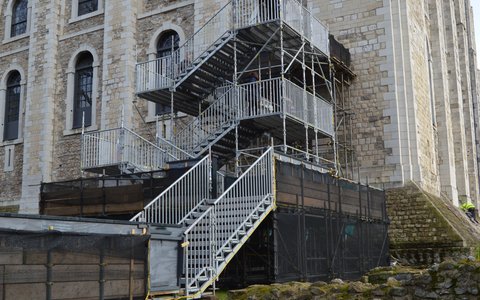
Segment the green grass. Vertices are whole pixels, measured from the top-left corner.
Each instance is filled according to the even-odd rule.
[[[223,290],[219,290],[215,292],[216,297],[220,300],[228,300],[227,291]]]

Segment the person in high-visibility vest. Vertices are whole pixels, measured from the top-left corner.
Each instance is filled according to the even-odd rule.
[[[475,211],[475,207],[472,203],[468,202],[465,202],[460,206],[463,211],[464,209],[464,211],[468,217],[469,217],[472,222],[477,223],[479,222],[476,219]]]

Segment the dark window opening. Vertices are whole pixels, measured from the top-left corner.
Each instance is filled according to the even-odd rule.
[[[163,33],[159,39],[157,43],[157,58],[159,58],[171,55],[173,51],[178,50],[179,46],[180,39],[178,33],[172,30],[170,30]],[[169,105],[156,104],[155,115],[163,115],[171,113],[171,109]]]
[[[79,16],[87,14],[98,10],[98,0],[79,0],[78,5],[78,14]]]
[[[21,78],[19,72],[15,71],[9,77],[7,82],[6,101],[5,106],[4,129],[4,140],[14,140],[18,138],[19,118],[20,107],[21,85],[20,86]]]
[[[162,34],[158,41],[157,46],[157,58],[164,57],[172,54],[172,50],[174,51],[178,49],[179,47],[179,37],[178,33],[172,30],[170,30]]]
[[[27,26],[28,8],[28,1],[26,0],[20,0],[16,1],[13,7],[12,15],[11,32],[11,37],[13,37],[26,33]]]
[[[164,115],[169,114],[171,113],[171,109],[170,106],[164,105],[157,103],[156,104],[155,111],[155,115]]]
[[[73,129],[82,127],[82,121],[84,117],[85,126],[90,126],[91,124],[92,105],[93,67],[93,58],[91,54],[86,52],[80,54],[76,64],[75,73],[74,93],[73,118]]]

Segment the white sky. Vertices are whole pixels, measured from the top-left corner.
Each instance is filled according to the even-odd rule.
[[[476,50],[477,48],[477,54],[478,66],[480,66],[480,0],[472,0],[471,3],[474,12],[475,32],[475,38],[477,45]]]

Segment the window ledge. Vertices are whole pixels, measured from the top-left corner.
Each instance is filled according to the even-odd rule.
[[[29,37],[29,32],[22,34],[17,36],[6,38],[2,41],[2,44],[5,44],[13,42],[24,38]]]
[[[82,128],[78,128],[74,129],[67,129],[63,131],[63,135],[65,136],[81,134],[82,132]],[[96,131],[98,130],[98,126],[96,125],[92,125],[90,126],[85,128],[85,132],[89,132]]]
[[[86,14],[80,16],[76,16],[69,19],[69,24],[71,24],[80,21],[90,18],[100,15],[104,13],[104,11],[103,9],[99,9],[99,10]]]
[[[23,138],[19,138],[14,140],[9,140],[0,142],[0,145],[1,147],[6,146],[15,145],[23,143]]]

